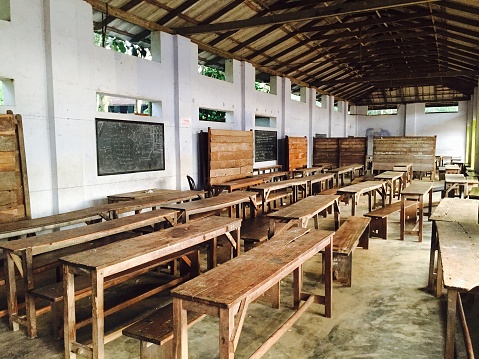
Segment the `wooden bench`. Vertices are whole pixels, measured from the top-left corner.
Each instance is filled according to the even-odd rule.
[[[364,249],[368,249],[370,232],[369,228],[371,219],[364,217],[359,217],[351,216],[345,221],[335,233],[333,243],[333,277],[340,282],[349,287],[351,286],[352,272],[352,256],[353,252],[358,245]]]
[[[479,187],[472,187],[469,193],[469,199],[479,199]]]
[[[279,190],[270,193],[264,203],[265,207],[267,204],[268,208],[268,212],[278,207],[278,200],[280,205],[281,206],[285,205],[285,201],[289,199],[289,203],[292,203],[292,195],[293,195],[292,191],[284,190]],[[259,207],[263,205],[262,198],[261,196],[257,196],[256,199],[256,205]],[[262,212],[264,213],[267,211],[265,210]]]
[[[63,337],[63,310],[64,288],[63,282],[58,282],[32,290],[32,295],[38,298],[44,299],[50,303],[52,315],[52,334],[58,338]],[[172,263],[172,259],[182,258],[186,261],[182,264],[184,269],[191,259],[184,258],[189,254],[195,256],[198,252],[200,248],[194,248],[194,250],[177,257],[150,263],[139,267],[134,270],[125,271],[121,273],[105,278],[104,289],[108,288],[157,268],[162,265]],[[146,289],[146,293],[135,293],[135,298],[127,300],[125,303],[109,309],[107,314],[112,314],[124,308],[137,302],[142,299],[173,287],[189,278],[188,271],[183,269],[180,276],[167,283],[159,285],[153,288],[149,287]],[[91,279],[83,276],[77,276],[75,279],[75,300],[90,296],[92,292]],[[75,324],[77,329],[91,323],[91,319],[86,319]]]
[[[379,238],[387,239],[388,227],[388,216],[391,214],[401,210],[401,202],[396,202],[392,204],[365,214],[363,216],[371,218],[370,231],[370,236],[381,237]],[[416,223],[418,201],[405,201],[405,209],[406,221]]]
[[[268,239],[269,231],[270,219],[265,216],[259,216],[257,217],[248,219],[243,221],[241,227],[241,238],[244,243],[244,251],[247,251],[262,243]],[[283,227],[285,227],[287,223],[279,223],[276,225],[276,229],[275,233],[283,233]]]
[[[122,334],[129,337],[140,340],[140,359],[149,359],[153,358],[160,359],[169,359],[174,357],[173,352],[173,309],[172,304],[168,304],[123,330]],[[205,314],[200,314],[189,311],[187,317],[187,328],[189,328],[200,320],[204,318]]]

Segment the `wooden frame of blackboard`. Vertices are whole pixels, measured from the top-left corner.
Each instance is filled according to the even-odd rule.
[[[263,162],[277,160],[278,156],[277,149],[277,145],[278,141],[277,136],[277,131],[259,130],[254,130],[254,150],[255,162]],[[260,140],[261,142],[257,141]]]
[[[97,158],[97,172],[99,176],[165,170],[164,137],[164,124],[162,123],[96,118],[95,123]],[[112,135],[111,131],[120,131],[121,137],[117,137],[118,142],[112,143]],[[99,136],[100,132],[105,129],[105,124],[110,127],[110,132],[108,136]]]

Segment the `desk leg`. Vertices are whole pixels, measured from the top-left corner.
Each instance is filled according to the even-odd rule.
[[[352,197],[351,214],[353,216],[355,216],[356,212],[356,204],[358,200],[358,196],[357,194],[353,194]]]
[[[423,222],[424,210],[423,208],[424,196],[420,195],[422,196],[419,196],[419,226],[418,231],[419,229],[418,236],[418,241],[421,242],[422,242],[423,227]]]
[[[16,255],[6,250],[4,250],[4,257],[6,261],[4,265],[5,278],[6,282],[7,294],[7,302],[9,318],[9,326],[13,331],[17,331],[19,328],[19,323],[14,317],[18,316],[18,309],[17,292],[15,276],[15,267],[14,262],[12,256]]]
[[[25,300],[27,327],[27,336],[30,338],[35,338],[37,335],[36,317],[35,304],[35,299],[31,292],[34,288],[33,273],[33,263],[32,252],[31,248],[27,248],[22,254],[23,277],[25,286]]]
[[[335,226],[335,230],[338,230],[340,226],[340,211],[339,202],[336,200],[333,205],[334,217]]]
[[[215,268],[217,265],[217,237],[215,237],[210,240],[208,244],[207,259],[207,269],[209,270]]]
[[[188,340],[187,317],[187,311],[183,309],[182,304],[182,300],[177,298],[173,298],[173,327],[174,335],[173,339],[174,343],[174,358],[179,359],[188,359]]]
[[[455,336],[456,317],[457,305],[457,301],[458,291],[453,288],[448,288],[447,295],[447,318],[446,331],[445,348],[444,359],[450,359],[454,358]]]
[[[233,338],[234,324],[234,316],[229,308],[219,308],[219,355],[220,359],[234,359],[234,342]]]
[[[433,287],[433,281],[435,265],[435,259],[436,251],[438,250],[437,231],[436,222],[434,221],[433,220],[432,225],[431,243],[430,252],[429,275],[428,278],[428,288],[432,289]]]
[[[437,298],[441,297],[443,290],[443,273],[441,256],[439,251],[438,250],[437,268],[436,281],[435,294],[436,298]]]
[[[75,359],[76,355],[73,351],[73,343],[76,342],[76,330],[75,307],[75,301],[74,297],[75,293],[74,284],[74,274],[70,272],[68,265],[63,265],[63,275],[64,297],[64,344],[65,358]]]
[[[302,278],[302,265],[301,265],[293,271],[293,306],[296,311],[299,307],[301,299]]]
[[[92,285],[92,295],[91,299],[92,303],[92,339],[93,359],[100,359],[104,358],[104,279],[103,272],[93,271],[91,275]]]
[[[405,236],[405,197],[403,196],[401,196],[401,200],[400,219],[400,240],[403,240],[404,242]]]
[[[324,271],[325,295],[325,316],[330,319],[332,315],[332,291],[333,277],[332,273],[333,253],[333,237],[330,237],[330,243],[325,247],[324,254],[323,258],[325,262]]]

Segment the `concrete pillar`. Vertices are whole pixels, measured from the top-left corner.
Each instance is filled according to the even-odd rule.
[[[173,38],[174,66],[174,107],[175,129],[176,180],[178,189],[184,189],[188,188],[188,183],[185,175],[191,175],[193,171],[193,156],[197,156],[197,151],[193,151],[192,138],[193,134],[191,126],[192,118],[192,87],[193,71],[195,71],[193,58],[197,58],[197,49],[195,45],[192,45],[190,40],[182,36],[176,35]]]
[[[406,106],[404,126],[404,135],[407,136],[414,136],[416,135],[416,131],[417,113],[421,113],[421,109],[423,114],[424,112],[424,104],[417,104],[413,103],[415,104],[407,104]]]
[[[242,130],[248,130],[254,128],[255,124],[255,115],[254,111],[255,107],[255,97],[256,93],[255,86],[255,70],[253,66],[247,62],[243,61],[240,63],[241,73],[241,96]]]
[[[308,106],[308,160],[308,166],[312,166],[313,160],[312,162],[313,154],[313,136],[314,138],[313,129],[313,124],[316,107],[316,93],[315,89],[309,89]]]

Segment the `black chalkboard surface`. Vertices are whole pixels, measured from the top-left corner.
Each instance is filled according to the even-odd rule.
[[[160,170],[165,170],[164,147],[164,124],[155,123],[113,120],[96,118],[97,161],[98,175],[107,175]]]
[[[261,162],[266,161],[277,160],[277,131],[273,131],[255,130],[255,162]]]

